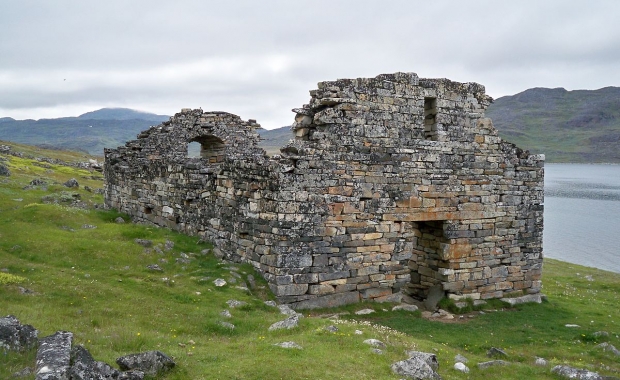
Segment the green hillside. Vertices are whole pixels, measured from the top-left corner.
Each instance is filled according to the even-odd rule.
[[[548,162],[561,162],[620,163],[620,87],[607,87],[593,91],[586,90],[568,91],[562,88],[551,89],[543,88],[534,88],[515,95],[498,98],[487,110],[486,115],[491,118],[502,137],[534,153],[545,153]]]
[[[9,118],[0,119],[0,138],[6,140],[24,144],[37,145],[83,151],[94,155],[103,156],[103,147],[117,147],[127,141],[135,138],[139,132],[168,119],[168,116],[150,114],[122,108],[120,109],[103,109],[87,113],[77,117],[71,117],[52,119],[28,120],[16,120]]]

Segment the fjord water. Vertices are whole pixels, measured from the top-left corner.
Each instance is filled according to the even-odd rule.
[[[590,164],[545,164],[545,184],[543,250],[546,257],[620,273],[620,165]]]

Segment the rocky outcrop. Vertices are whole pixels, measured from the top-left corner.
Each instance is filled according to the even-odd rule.
[[[36,358],[36,380],[70,380],[71,358],[71,352],[73,337],[72,332],[59,331],[52,335],[41,339]]]
[[[95,360],[85,347],[78,345],[73,347],[73,334],[64,330],[38,340],[38,331],[29,325],[22,325],[14,316],[0,317],[0,348],[13,351],[25,351],[37,347],[35,370],[36,380],[141,380],[146,376],[155,377],[173,368],[175,364],[171,358],[159,351],[154,351],[132,354],[118,358],[117,362],[122,370],[115,369],[106,363]],[[32,368],[26,368],[14,376],[26,376],[32,373]]]
[[[116,362],[122,370],[137,370],[143,372],[147,375],[152,376],[165,372],[171,369],[175,366],[175,362],[170,357],[159,351],[150,351],[146,352],[134,354],[121,357],[116,360]]]
[[[0,318],[0,348],[5,350],[18,351],[26,351],[38,346],[39,343],[38,338],[38,331],[32,325],[22,325],[16,317],[10,315],[5,317]]]

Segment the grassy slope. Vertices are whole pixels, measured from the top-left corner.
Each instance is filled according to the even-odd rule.
[[[534,356],[543,356],[555,364],[565,363],[619,376],[618,358],[595,348],[594,332],[604,330],[612,335],[604,339],[620,348],[616,294],[620,291],[620,275],[551,260],[545,263],[544,286],[549,302],[464,318],[462,323],[446,323],[422,319],[418,314],[382,311],[392,305],[353,305],[328,313],[352,311],[369,306],[378,311],[366,318],[346,316],[338,323],[339,333],[328,333],[322,328],[335,322],[324,318],[308,317],[302,319],[299,328],[282,332],[268,332],[267,327],[284,317],[262,302],[271,296],[251,267],[220,262],[211,255],[200,254],[209,245],[164,229],[112,222],[119,215],[112,211],[83,210],[63,205],[41,204],[41,196],[68,190],[57,184],[52,184],[46,189],[22,190],[34,178],[46,178],[49,183],[60,183],[74,176],[82,186],[77,191],[85,202],[102,203],[102,196],[81,190],[83,186],[101,187],[102,181],[90,179],[94,173],[53,165],[51,170],[37,166],[31,160],[8,157],[12,176],[0,178],[0,267],[25,279],[20,283],[0,284],[0,315],[11,314],[39,329],[41,337],[62,329],[75,332],[75,342],[85,345],[97,359],[113,364],[116,357],[136,351],[158,349],[174,357],[178,365],[165,379],[254,379],[277,378],[315,379],[398,379],[389,370],[390,363],[404,359],[406,348],[437,352],[440,363],[440,374],[447,379],[466,377],[452,369],[454,355],[460,353],[469,358],[470,378],[552,378],[549,367],[533,367]],[[485,354],[490,346],[505,348],[514,364],[479,372],[476,363],[488,360]],[[5,378],[33,362],[34,352],[23,355],[0,355],[0,378]],[[231,331],[218,324],[228,299],[244,300],[248,305],[231,311],[236,329]],[[133,241],[137,238],[151,239],[157,244],[172,240],[175,248],[163,254],[149,253]],[[375,337],[390,344],[384,355],[374,355],[362,340]],[[258,278],[258,287],[250,293],[233,287],[247,280],[248,273]],[[233,267],[241,278],[222,288],[215,287],[212,281],[217,278],[235,279]],[[304,350],[286,350],[272,345],[284,341],[296,341]],[[195,254],[190,264],[176,264],[182,252]],[[150,272],[145,265],[159,263],[165,272]],[[34,295],[21,294],[18,285],[34,291]],[[83,224],[97,225],[97,229],[82,229]],[[578,324],[580,328],[565,328],[567,323]],[[38,151],[41,156],[59,153]],[[355,329],[363,330],[363,335],[355,335]]]

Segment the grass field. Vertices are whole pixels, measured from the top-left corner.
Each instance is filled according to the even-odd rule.
[[[40,337],[62,330],[73,331],[75,343],[84,345],[96,359],[114,365],[115,358],[129,353],[157,349],[173,357],[178,365],[164,379],[399,379],[389,370],[392,363],[406,358],[405,351],[413,349],[436,353],[440,362],[439,372],[444,379],[483,378],[522,379],[528,378],[555,379],[550,370],[553,365],[566,364],[595,371],[608,376],[620,376],[620,358],[595,346],[604,340],[620,348],[620,333],[617,295],[620,291],[620,275],[552,260],[545,261],[543,282],[547,303],[506,308],[497,302],[483,312],[476,311],[449,321],[426,320],[418,313],[392,312],[390,304],[358,304],[336,309],[306,312],[296,329],[268,332],[270,324],[286,318],[277,309],[264,304],[271,296],[265,283],[250,266],[222,262],[209,253],[211,246],[196,239],[156,227],[115,222],[118,212],[94,208],[103,202],[102,195],[84,190],[85,185],[95,190],[103,185],[100,173],[3,155],[12,175],[0,178],[0,314],[13,315],[40,330]],[[21,354],[0,352],[0,379],[8,379],[14,373],[34,363],[35,351]],[[490,347],[503,348],[508,354],[509,366],[479,370],[475,364],[489,360],[485,354]],[[467,376],[452,368],[456,353],[468,357],[471,371]],[[362,341],[370,338],[380,339],[388,345],[381,356]],[[39,150],[31,154],[52,156],[62,154],[66,162],[73,158],[70,153]],[[273,344],[291,340],[302,346],[303,350],[283,349]],[[68,189],[61,184],[74,177],[80,184],[80,189]],[[352,312],[370,306],[376,313],[358,317]],[[48,184],[24,190],[34,178],[42,179]],[[226,302],[231,299],[247,302],[243,307],[230,308]],[[145,248],[134,239],[150,239],[155,247]],[[549,360],[549,366],[534,366],[536,356]],[[256,278],[256,286],[249,291],[242,287],[251,283],[249,276]],[[218,288],[212,281],[225,278],[227,285]],[[343,313],[338,320],[326,318],[325,314]],[[153,271],[146,267],[157,263],[163,271]],[[334,324],[339,330],[334,333],[324,330]],[[234,330],[221,325],[222,321],[234,324]],[[219,313],[228,309],[233,317],[224,317]],[[166,251],[166,242],[173,242],[174,246]],[[599,331],[606,331],[608,336],[596,336]],[[78,153],[74,160],[85,160]],[[81,204],[71,205],[79,197]]]

